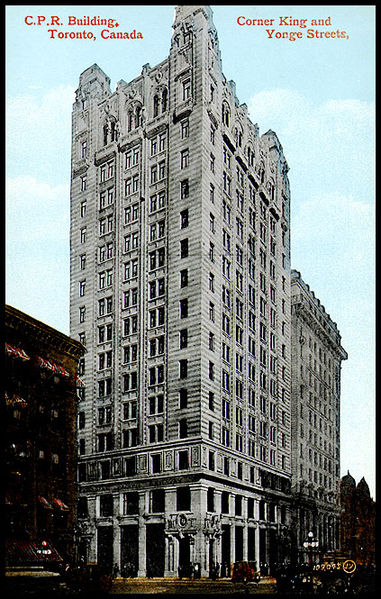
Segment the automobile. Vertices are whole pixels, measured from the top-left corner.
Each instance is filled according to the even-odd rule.
[[[111,590],[112,584],[112,575],[104,569],[100,564],[94,563],[88,563],[76,566],[68,567],[63,576],[66,584],[66,588],[76,593],[96,593],[99,595],[105,595]]]
[[[232,582],[254,582],[258,583],[260,580],[260,573],[257,569],[256,562],[254,561],[237,561],[232,564],[231,571],[231,576]]]

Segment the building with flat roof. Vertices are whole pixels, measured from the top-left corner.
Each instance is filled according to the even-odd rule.
[[[288,168],[278,136],[271,130],[262,135],[238,99],[234,83],[223,76],[217,33],[209,6],[180,5],[176,7],[169,57],[156,66],[144,65],[139,76],[127,83],[121,79],[112,92],[109,77],[95,64],[81,73],[72,115],[71,240],[71,335],[86,346],[86,356],[81,359],[82,395],[78,408],[78,429],[80,501],[78,511],[81,538],[80,549],[85,559],[117,567],[127,576],[174,576],[196,566],[202,575],[208,575],[218,563],[226,574],[230,562],[255,559],[264,572],[289,555],[291,461],[290,284],[289,193]]]
[[[299,552],[299,559],[305,561],[306,555],[303,545],[307,540],[310,532],[318,544],[318,551],[322,553],[338,549],[340,508],[339,502],[340,460],[340,414],[341,364],[348,356],[341,344],[341,337],[338,329],[315,294],[303,280],[299,271],[291,270],[291,317],[292,329],[291,372],[292,376],[291,395],[291,409],[292,487],[294,506],[293,512],[295,537],[293,541]]]
[[[49,326],[8,305],[5,308],[5,375],[4,379],[5,395],[5,440],[4,447],[5,503],[4,533],[5,541],[5,563],[9,566],[41,565],[53,561],[67,560],[74,552],[74,529],[76,502],[75,474],[76,470],[75,434],[77,390],[77,372],[78,360],[85,350],[81,344]]]

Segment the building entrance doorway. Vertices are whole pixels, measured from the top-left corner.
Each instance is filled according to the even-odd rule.
[[[222,525],[221,550],[221,562],[222,560],[221,569],[221,577],[229,577],[230,573],[230,526],[225,524]]]
[[[113,566],[113,526],[104,526],[98,528],[97,535],[97,560],[98,562],[106,572],[111,573]]]
[[[188,536],[179,539],[179,576],[183,576],[187,577],[190,576],[190,541]]]
[[[138,572],[138,525],[126,525],[121,527],[121,570],[122,576],[129,577],[136,577]]]
[[[146,527],[146,565],[147,577],[164,577],[165,557],[165,547],[164,524],[148,524]]]

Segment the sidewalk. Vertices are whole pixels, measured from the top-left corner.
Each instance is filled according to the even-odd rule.
[[[132,578],[128,579],[118,578],[113,581],[111,594],[202,594],[228,594],[232,595],[239,594],[270,594],[274,592],[275,579],[270,577],[264,577],[257,583],[234,583],[229,579],[222,579],[212,580],[208,578],[204,578],[193,580],[189,579],[169,578]]]

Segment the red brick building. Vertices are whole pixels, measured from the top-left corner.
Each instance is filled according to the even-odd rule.
[[[369,566],[375,564],[375,527],[376,505],[370,495],[369,487],[364,478],[356,485],[355,479],[350,475],[348,470],[348,474],[341,479],[340,484],[340,503],[341,507],[340,528],[340,548],[342,553],[348,555],[360,565]]]
[[[82,345],[56,330],[10,306],[5,306],[5,405],[6,419],[4,452],[5,476],[5,562],[7,566],[40,564],[45,561],[64,559],[73,552],[73,531],[75,511],[75,438],[77,369],[78,361],[84,350]]]

